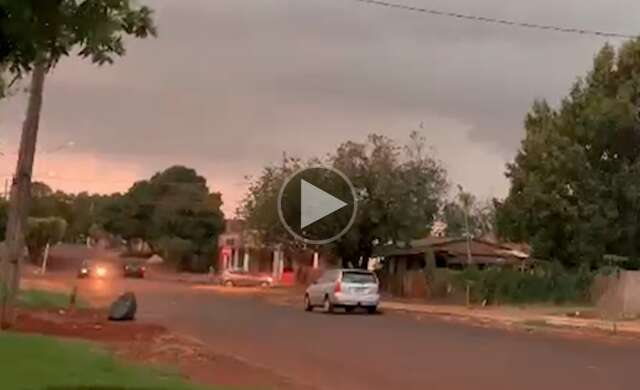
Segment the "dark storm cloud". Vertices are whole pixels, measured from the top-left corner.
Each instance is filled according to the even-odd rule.
[[[156,8],[161,37],[153,41],[131,42],[128,55],[115,66],[99,70],[76,59],[63,62],[48,81],[42,140],[51,144],[72,138],[85,150],[113,159],[131,158],[148,167],[159,162],[188,161],[220,171],[241,170],[236,176],[258,170],[266,161],[276,160],[284,149],[295,154],[322,154],[346,139],[358,139],[375,130],[400,139],[424,120],[426,133],[442,157],[465,154],[472,148],[480,161],[473,162],[482,172],[469,172],[453,157],[447,162],[461,182],[479,176],[476,191],[492,192],[478,187],[504,188],[501,165],[514,154],[523,133],[521,121],[534,98],[547,98],[555,103],[568,89],[573,80],[588,69],[595,52],[605,41],[601,38],[513,28],[442,18],[365,5],[351,0],[159,0],[147,2]],[[537,23],[635,33],[640,2],[625,0],[515,1],[511,0],[461,1],[396,0],[403,3],[452,11]],[[2,127],[19,126],[24,99],[14,99],[2,108]]]

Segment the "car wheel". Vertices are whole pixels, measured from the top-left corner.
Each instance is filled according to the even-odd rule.
[[[369,306],[371,307],[367,307],[367,310],[368,314],[376,314],[377,312],[377,306]]]
[[[223,282],[223,286],[228,287],[234,287],[234,283],[232,281],[228,280]]]
[[[355,308],[350,306],[346,306],[345,309],[346,312],[349,313],[353,313],[355,309]]]
[[[269,287],[270,286],[269,282],[261,282],[260,285],[260,287],[265,288]]]
[[[304,307],[305,311],[309,311],[307,312],[313,311],[313,306],[310,301],[310,299],[308,295],[305,295],[304,300]]]
[[[332,313],[334,312],[334,308],[333,304],[330,300],[328,296],[325,296],[323,307],[325,313]]]

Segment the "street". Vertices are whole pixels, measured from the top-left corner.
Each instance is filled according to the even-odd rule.
[[[255,365],[269,369],[297,383],[319,389],[379,390],[392,388],[407,389],[586,389],[637,389],[633,374],[640,351],[640,343],[625,341],[606,342],[584,339],[574,340],[552,335],[511,332],[447,322],[438,318],[417,320],[409,316],[390,312],[375,316],[313,313],[308,313],[294,307],[274,305],[236,291],[226,292],[205,287],[149,280],[87,280],[80,283],[80,295],[105,299],[126,290],[134,291],[138,296],[140,320],[158,323],[206,342],[214,351],[232,355]]]

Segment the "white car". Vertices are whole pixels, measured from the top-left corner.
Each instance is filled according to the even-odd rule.
[[[322,307],[324,311],[330,313],[336,308],[344,308],[347,312],[351,312],[357,308],[364,308],[371,314],[376,313],[380,301],[379,290],[379,282],[375,274],[369,271],[357,269],[336,269],[326,271],[316,282],[309,286],[305,292],[304,301],[305,310],[310,311],[315,307]]]

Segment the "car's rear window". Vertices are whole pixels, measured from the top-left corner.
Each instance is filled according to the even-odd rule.
[[[365,272],[344,272],[342,276],[342,282],[347,283],[361,284],[376,283],[376,278],[374,274]]]

